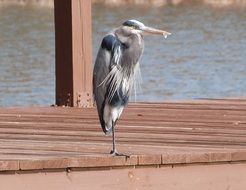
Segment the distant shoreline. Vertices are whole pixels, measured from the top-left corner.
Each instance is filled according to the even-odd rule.
[[[158,6],[173,5],[197,3],[202,3],[206,5],[210,5],[216,7],[240,6],[246,6],[246,0],[145,0],[147,1],[139,0],[92,0],[92,3],[102,4],[110,6],[116,6],[127,5],[132,4],[130,5],[149,6],[155,6],[160,7]],[[53,8],[54,6],[54,0],[0,0],[0,5],[28,5],[34,5]]]

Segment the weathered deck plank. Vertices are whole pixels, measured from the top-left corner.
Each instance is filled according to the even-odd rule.
[[[113,158],[107,155],[111,148],[111,137],[104,135],[100,128],[95,108],[80,109],[76,108],[46,107],[14,108],[0,108],[0,171],[9,170],[17,170],[53,168],[82,167],[102,167],[132,165],[167,164],[184,163],[205,162],[246,161],[246,99],[218,99],[216,100],[206,100],[186,101],[155,103],[133,103],[128,106],[118,123],[116,135],[119,150],[132,155],[130,159],[126,159],[121,157]]]

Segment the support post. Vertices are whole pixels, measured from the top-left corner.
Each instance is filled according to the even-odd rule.
[[[91,31],[92,33],[91,24],[91,0],[54,0],[55,14],[55,23],[56,57],[56,105],[61,106],[88,107],[92,106],[92,49]]]

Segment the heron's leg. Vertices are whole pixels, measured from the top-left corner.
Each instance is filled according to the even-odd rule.
[[[115,135],[115,126],[113,122],[112,127],[112,138],[113,148],[110,153],[112,155],[116,155],[118,153],[116,149]]]
[[[113,153],[115,153],[117,152],[116,148],[115,135],[115,127],[113,124],[112,133],[113,147],[113,151],[112,149]]]
[[[115,133],[115,126],[113,123],[112,132],[112,136],[113,146],[113,150],[109,153],[113,156],[123,156],[130,157],[130,156],[125,154],[119,153],[118,152],[116,148]]]

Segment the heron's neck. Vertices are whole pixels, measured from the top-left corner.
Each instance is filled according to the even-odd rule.
[[[135,45],[140,44],[140,46],[143,42],[143,38],[141,34],[139,33],[130,33],[126,31],[122,30],[117,30],[116,28],[115,33],[115,34],[120,41],[128,47],[129,47],[135,44]]]

